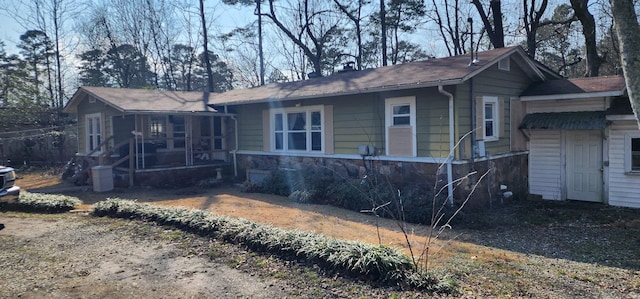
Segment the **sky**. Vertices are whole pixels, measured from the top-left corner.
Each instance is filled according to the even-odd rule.
[[[205,1],[205,6],[212,14],[207,17],[209,22],[214,28],[215,34],[229,31],[234,28],[247,24],[257,18],[253,14],[253,8],[225,5],[219,0],[210,1]],[[19,41],[20,35],[24,33],[27,29],[19,25],[5,10],[12,10],[17,7],[21,7],[20,3],[30,0],[0,0],[0,41],[4,41],[6,52],[10,54],[17,54],[18,50],[15,46]]]

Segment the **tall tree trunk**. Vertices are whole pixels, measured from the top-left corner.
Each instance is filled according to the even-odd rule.
[[[633,0],[611,0],[612,12],[620,48],[622,67],[626,83],[628,95],[637,121],[640,127],[640,91],[640,26],[637,20],[637,16],[634,9]]]
[[[265,74],[264,65],[263,42],[262,23],[261,0],[256,0],[257,5],[258,23],[258,29],[259,51],[259,62],[260,84],[261,86],[265,84]]]
[[[382,56],[382,65],[385,66],[387,65],[387,34],[386,17],[385,0],[380,0],[380,9],[381,31],[381,40],[382,46],[381,44]]]
[[[60,42],[60,26],[58,22],[59,20],[60,1],[53,1],[54,7],[52,11],[53,15],[52,17],[54,25],[55,51],[56,66],[57,84],[58,102],[57,104],[59,108],[64,107],[64,96],[62,83],[61,60],[61,55],[59,46]]]
[[[214,86],[212,69],[209,55],[208,46],[208,37],[206,23],[203,0],[199,0],[200,6],[200,15],[202,24],[204,49],[204,56],[205,64],[207,75],[207,83],[209,92],[214,92]]]
[[[476,8],[480,16],[483,23],[484,28],[494,48],[504,48],[504,32],[502,19],[501,2],[500,0],[490,0],[490,8],[493,22],[490,21],[488,15],[485,11],[480,0],[473,0],[471,1]]]
[[[577,18],[581,22],[583,30],[583,36],[585,37],[586,57],[586,68],[585,77],[594,77],[599,75],[599,70],[603,60],[598,54],[597,49],[596,28],[594,16],[588,11],[588,0],[570,0],[572,8],[573,8]]]

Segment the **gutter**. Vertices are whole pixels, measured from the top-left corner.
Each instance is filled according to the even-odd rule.
[[[454,99],[452,94],[444,90],[443,85],[438,85],[438,91],[442,94],[448,97],[449,119],[449,152],[446,163],[447,163],[447,182],[448,200],[449,204],[453,205],[453,185],[452,164],[453,154],[455,149],[455,145],[454,120]]]

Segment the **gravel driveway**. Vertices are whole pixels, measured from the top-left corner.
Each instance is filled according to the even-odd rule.
[[[182,233],[155,227],[137,227],[140,223],[107,219],[88,219],[84,216],[17,217],[0,214],[0,222],[7,226],[0,233],[0,265],[5,265],[0,274],[0,298],[98,298],[102,297],[119,298],[280,298],[288,295],[286,288],[277,287],[274,279],[265,279],[231,267],[220,261],[212,260],[203,254],[187,249],[193,240],[183,239]]]

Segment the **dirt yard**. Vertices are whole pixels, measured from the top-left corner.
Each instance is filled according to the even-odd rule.
[[[62,296],[83,285],[87,288],[75,294],[88,294],[100,273],[113,287],[95,295],[102,297],[112,293],[152,297],[159,294],[185,294],[181,297],[198,297],[204,293],[209,297],[329,297],[388,297],[398,291],[378,289],[335,277],[320,276],[313,279],[294,280],[310,274],[276,259],[237,252],[238,248],[228,249],[231,260],[220,261],[219,255],[210,253],[234,246],[218,244],[172,230],[119,220],[94,218],[77,212],[66,215],[36,217],[10,213],[0,213],[0,222],[8,223],[7,229],[0,231],[0,265],[10,265],[19,256],[22,262],[10,271],[0,271],[0,286],[7,281],[2,275],[18,277],[49,263],[56,264],[33,280],[51,286],[61,281],[75,281],[84,283],[66,284],[69,288],[26,287],[8,294],[28,294],[31,298],[43,291]],[[640,211],[580,203],[522,202],[512,203],[478,214],[469,213],[462,216],[464,224],[455,225],[435,242],[430,259],[430,268],[434,273],[454,278],[460,285],[461,297],[629,298],[640,298]],[[181,189],[177,190],[123,189],[105,193],[96,193],[81,188],[64,192],[83,200],[85,211],[93,203],[112,196],[163,205],[180,206],[209,210],[214,213],[244,218],[281,227],[313,231],[336,237],[390,245],[409,252],[407,243],[396,222],[327,206],[298,204],[279,196],[241,193],[237,188],[229,186],[211,189]],[[60,186],[54,177],[25,173],[18,182],[26,190],[54,191]],[[406,227],[415,254],[424,248],[426,227],[411,225]],[[212,273],[226,273],[227,281],[209,281],[221,278]],[[145,293],[137,292],[142,285],[156,288]],[[399,297],[422,296],[409,292],[398,292]],[[158,276],[165,269],[175,269],[163,278]],[[59,273],[73,272],[70,278],[59,278]],[[247,280],[254,289],[238,283]],[[35,227],[41,227],[40,233],[30,233]],[[187,287],[194,290],[191,294],[181,289]],[[254,261],[236,263],[237,259]],[[29,233],[24,232],[24,226],[30,227]],[[167,285],[166,293],[162,290],[161,285]],[[7,250],[17,256],[4,254]],[[227,293],[214,293],[222,289]]]

